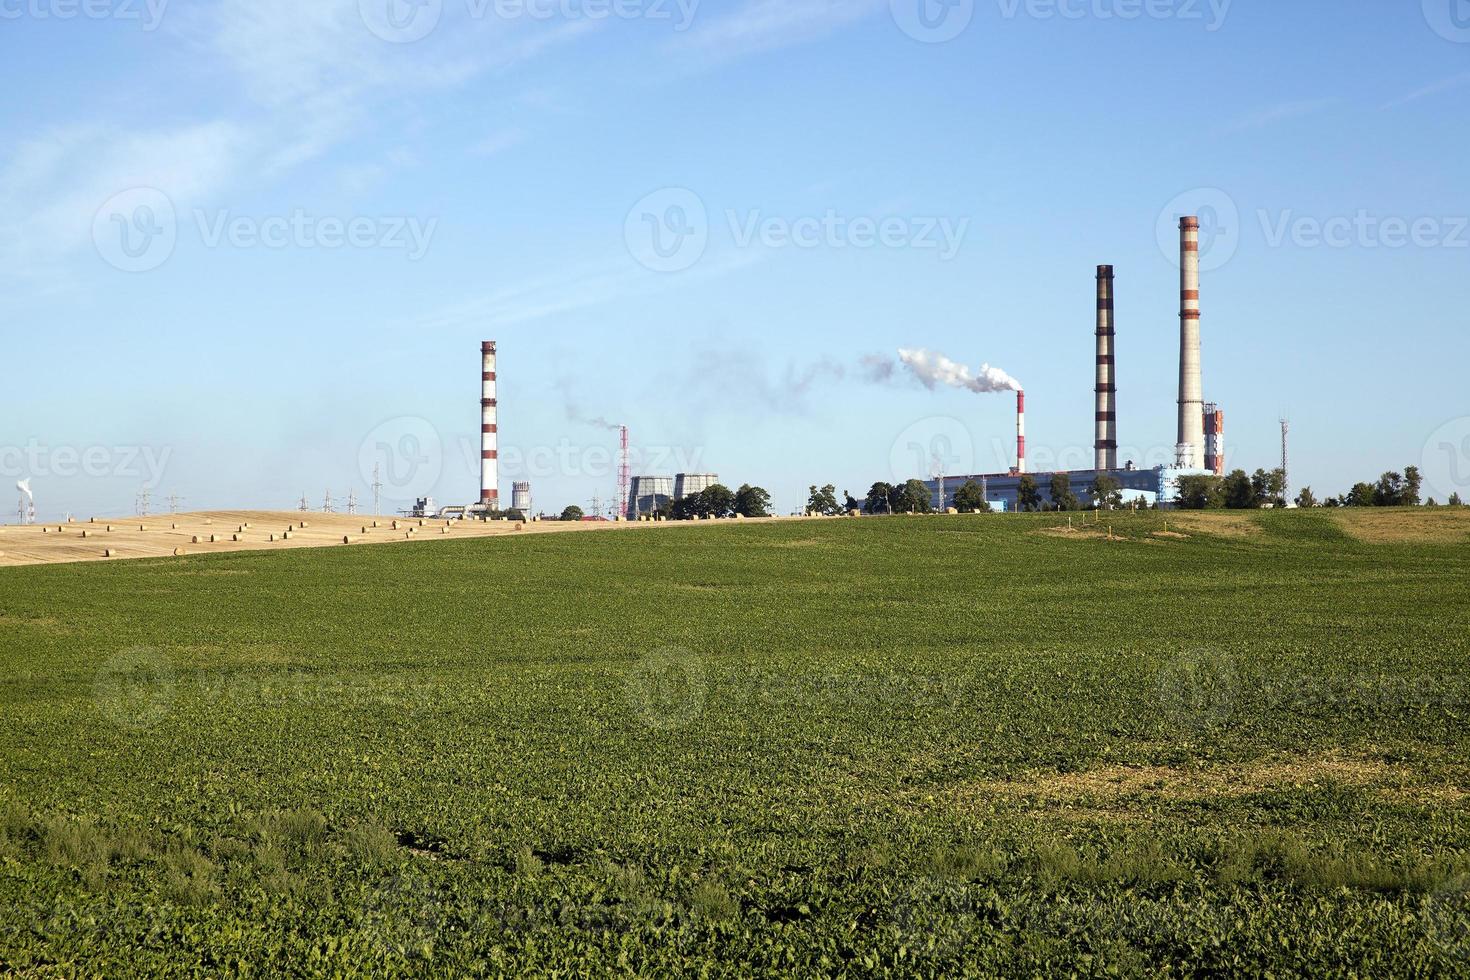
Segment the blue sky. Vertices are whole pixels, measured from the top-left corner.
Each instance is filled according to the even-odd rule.
[[[464,503],[477,491],[478,342],[499,341],[503,484],[527,474],[542,508],[613,496],[612,435],[595,418],[630,424],[642,472],[688,468],[767,486],[787,511],[817,482],[860,493],[874,480],[923,475],[928,448],[943,447],[947,471],[1004,469],[1013,450],[1013,398],[867,379],[861,358],[909,346],[1003,368],[1026,384],[1033,465],[1085,465],[1091,455],[1094,266],[1117,267],[1120,439],[1128,455],[1151,461],[1174,444],[1178,289],[1171,239],[1179,212],[1208,214],[1203,290],[1205,395],[1225,407],[1230,466],[1274,466],[1283,412],[1293,419],[1293,482],[1328,494],[1387,469],[1423,465],[1433,492],[1470,491],[1470,412],[1463,375],[1470,348],[1470,192],[1465,184],[1470,68],[1470,0],[1271,4],[1241,0],[923,0],[628,0],[421,0],[172,0],[0,0],[0,230],[0,315],[6,341],[0,468],[7,480],[32,475],[42,517],[128,512],[143,485],[188,507],[292,507],[300,496],[370,499],[372,462],[385,469],[385,511],[420,493]],[[695,232],[667,256],[653,251],[649,220]]]

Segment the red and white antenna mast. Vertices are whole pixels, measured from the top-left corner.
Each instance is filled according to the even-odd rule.
[[[629,441],[629,428],[625,425],[620,427],[620,457],[618,473],[618,506],[617,517],[627,518],[628,514],[631,480],[631,475]]]

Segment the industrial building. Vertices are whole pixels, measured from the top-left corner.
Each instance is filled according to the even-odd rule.
[[[625,516],[628,520],[636,520],[639,516],[652,514],[663,506],[699,493],[719,482],[718,474],[678,474],[673,477],[659,476],[636,476],[631,478],[631,488]]]
[[[1130,463],[1118,466],[1117,363],[1115,344],[1115,279],[1113,265],[1099,265],[1096,280],[1096,309],[1095,464],[1093,469],[1065,472],[1072,493],[1085,502],[1088,488],[1100,474],[1111,478],[1121,487],[1125,496],[1168,507],[1176,500],[1180,477],[1195,475],[1223,475],[1225,469],[1224,414],[1217,404],[1204,402],[1202,373],[1199,238],[1199,218],[1187,215],[1180,220],[1180,349],[1177,440],[1173,465],[1138,470]],[[952,476],[926,481],[933,505],[941,510],[954,506],[954,494],[970,480],[982,486],[993,510],[1017,510],[1020,483],[1026,472],[1025,392],[1017,391],[1017,463],[1009,472]],[[1050,473],[1033,476],[1043,501],[1049,500]]]

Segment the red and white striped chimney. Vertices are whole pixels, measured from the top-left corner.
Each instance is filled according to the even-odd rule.
[[[1200,222],[1197,216],[1185,216],[1180,221],[1181,246],[1181,301],[1180,368],[1178,401],[1179,413],[1176,464],[1182,469],[1196,469],[1202,467],[1205,447],[1201,360],[1200,256],[1199,252]]]
[[[482,344],[482,399],[481,504],[493,509],[498,509],[498,468],[496,374],[496,341],[487,341]]]
[[[1025,391],[1017,389],[1017,464],[1016,473],[1021,474],[1027,473],[1026,464],[1025,406]]]

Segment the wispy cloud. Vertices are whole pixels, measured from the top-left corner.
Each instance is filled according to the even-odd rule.
[[[1337,98],[1325,98],[1284,102],[1240,117],[1228,123],[1220,129],[1220,134],[1231,134],[1265,128],[1283,122],[1308,116],[1324,110],[1337,103]]]
[[[1464,72],[1424,86],[1382,106],[1382,110],[1392,110],[1470,84],[1470,72]]]
[[[702,21],[677,41],[675,46],[691,50],[703,59],[722,60],[817,39],[888,8],[885,0],[749,0],[739,10],[722,18]]]
[[[527,137],[526,133],[517,127],[492,133],[472,146],[469,151],[472,156],[483,157],[494,156],[520,145],[526,141]]]

